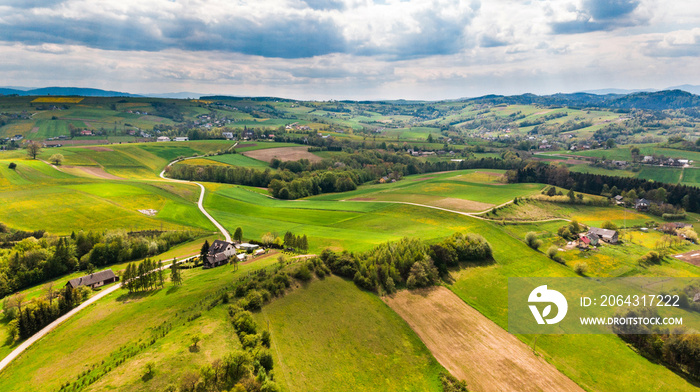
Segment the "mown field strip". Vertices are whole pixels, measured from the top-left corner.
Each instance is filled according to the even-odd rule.
[[[405,320],[418,335],[439,362],[456,377],[466,381],[470,391],[584,391],[579,386],[543,359],[535,355],[529,347],[467,304],[445,287],[409,291],[405,290],[383,298],[386,303]]]

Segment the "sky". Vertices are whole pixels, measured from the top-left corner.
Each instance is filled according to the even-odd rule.
[[[434,100],[497,94],[546,94],[610,88],[634,89],[661,88],[684,84],[700,84],[700,2],[695,0],[464,0],[55,0],[0,0],[0,85],[35,87],[62,86],[99,88],[139,94],[181,92],[246,96],[274,96],[298,99],[419,99]]]

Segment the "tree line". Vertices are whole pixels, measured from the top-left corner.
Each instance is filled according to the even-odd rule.
[[[540,162],[531,162],[520,168],[509,170],[506,175],[510,183],[528,183],[535,182],[559,186],[579,192],[605,196],[606,191],[615,187],[621,192],[634,192],[635,196],[642,197],[651,191],[656,196],[660,188],[664,190],[666,202],[690,212],[700,212],[700,188],[681,184],[669,184],[637,178],[611,176],[577,172],[570,172],[566,167],[558,165],[551,165]],[[662,214],[666,211],[660,210]]]
[[[700,379],[700,335],[695,334],[679,333],[683,331],[670,331],[657,326],[641,325],[613,325],[613,331],[626,341],[634,346],[645,355],[650,357],[682,372],[696,379]],[[628,309],[621,312],[618,317],[659,317],[658,311],[654,306],[640,309]]]
[[[12,297],[6,299],[4,306],[5,319],[10,320],[8,324],[11,340],[20,339],[25,339],[30,337],[61,316],[67,313],[86,299],[89,295],[89,290],[85,287],[80,287],[76,289],[67,286],[60,290],[54,290],[52,285],[46,285],[47,293],[46,298],[40,298],[30,303],[25,303],[24,298],[24,294],[18,293]]]
[[[166,168],[166,173],[172,178],[195,181],[217,182],[268,188],[273,197],[284,199],[296,199],[323,193],[351,191],[364,183],[376,181],[385,176],[400,178],[406,175],[477,168],[510,169],[520,167],[522,159],[511,153],[503,158],[493,158],[467,159],[460,162],[444,161],[429,162],[420,160],[405,154],[388,153],[377,151],[362,151],[341,158],[327,159],[314,163],[304,160],[284,163],[273,161],[272,165],[282,169],[274,172],[268,169],[262,170],[233,166],[217,166],[173,165]]]
[[[102,233],[89,231],[73,232],[70,237],[48,237],[43,235],[43,231],[39,231],[40,238],[31,236],[14,243],[10,250],[0,253],[0,297],[71,272],[81,270],[89,272],[99,267],[155,255],[167,251],[171,246],[194,239],[198,234],[192,231],[160,232],[141,234],[130,234],[124,231],[111,231]]]
[[[404,238],[398,241],[382,244],[368,252],[357,254],[345,252],[339,254],[327,249],[321,253],[320,258],[334,274],[352,279],[358,287],[371,291],[392,293],[403,287],[411,288],[424,287],[436,284],[439,280],[441,275],[445,275],[450,267],[456,266],[462,262],[486,263],[492,261],[492,250],[490,245],[481,235],[456,233],[436,245],[429,245],[417,238]]]

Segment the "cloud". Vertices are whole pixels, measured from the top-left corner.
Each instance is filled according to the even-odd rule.
[[[688,30],[679,30],[667,33],[659,38],[649,40],[644,46],[644,53],[649,56],[654,57],[693,57],[700,56],[700,27]]]
[[[98,5],[86,0],[67,0],[29,5],[12,2],[3,8],[4,17],[0,16],[0,36],[4,41],[35,45],[46,43],[76,45],[109,50],[161,51],[167,49],[180,49],[190,51],[220,51],[283,58],[305,58],[336,53],[385,56],[400,59],[457,53],[470,45],[465,28],[478,11],[479,3],[456,0],[437,0],[406,2],[397,0],[383,3],[330,0],[271,0],[246,3],[230,2],[222,0],[191,0],[138,2],[134,0],[107,0]]]
[[[649,17],[643,13],[636,13],[641,3],[641,0],[583,0],[579,6],[569,3],[567,12],[563,20],[558,20],[551,23],[552,32],[556,34],[575,34],[599,31],[609,31],[624,27],[636,26],[647,22]]]

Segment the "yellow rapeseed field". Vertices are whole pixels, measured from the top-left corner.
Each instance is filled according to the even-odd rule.
[[[34,103],[79,103],[85,98],[79,97],[61,97],[48,96],[44,97],[39,97],[30,102]]]

